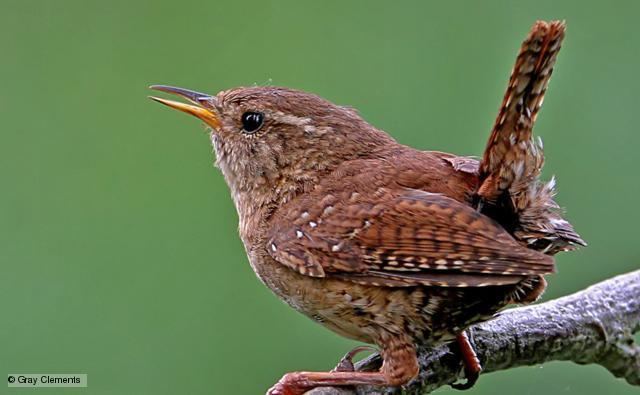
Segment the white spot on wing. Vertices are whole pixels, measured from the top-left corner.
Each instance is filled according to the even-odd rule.
[[[323,211],[322,215],[325,216],[329,215],[334,209],[333,206],[327,206]]]

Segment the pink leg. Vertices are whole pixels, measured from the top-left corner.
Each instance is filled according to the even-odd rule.
[[[287,374],[267,392],[267,395],[301,395],[315,387],[326,386],[367,385],[382,386],[389,384],[382,372],[293,372]]]
[[[353,364],[350,359],[357,353],[364,350],[364,347],[359,347],[349,352],[333,372],[294,372],[284,375],[281,380],[268,390],[267,395],[300,395],[315,387],[326,386],[352,386],[359,385],[382,386],[400,386],[405,384],[418,374],[419,366],[414,345],[405,339],[398,337],[386,339],[382,354],[384,362],[380,372],[361,372],[353,371]]]

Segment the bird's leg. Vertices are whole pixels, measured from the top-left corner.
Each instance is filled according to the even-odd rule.
[[[376,353],[377,349],[371,346],[365,346],[360,346],[356,347],[343,356],[332,372],[351,372],[355,371],[355,367],[353,361],[353,359],[358,353],[366,351],[372,351]]]
[[[336,371],[332,372],[294,372],[285,374],[278,383],[268,390],[267,395],[301,395],[315,387],[328,386],[340,386],[363,385],[383,386],[388,384],[387,380],[382,372],[345,372]]]
[[[482,371],[482,367],[474,349],[473,348],[465,331],[456,336],[457,345],[460,351],[465,373],[466,382],[457,384],[451,384],[451,387],[458,390],[465,390],[471,388],[478,379],[479,375]]]
[[[380,371],[374,372],[341,371],[323,372],[293,372],[284,375],[281,380],[268,390],[267,395],[301,395],[315,387],[328,386],[351,386],[358,385],[381,386],[400,386],[405,384],[418,374],[419,368],[415,347],[412,343],[399,341],[394,338],[383,346],[382,354],[384,362]],[[344,359],[349,359],[365,348],[358,347],[346,355]]]

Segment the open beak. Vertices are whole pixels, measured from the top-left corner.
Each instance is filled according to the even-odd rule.
[[[206,104],[209,108],[215,101],[215,97],[194,91],[175,87],[160,85],[153,85],[149,88],[160,91],[178,95],[186,99],[193,104],[189,104],[160,98],[151,96],[149,98],[175,109],[190,114],[199,118],[215,129],[219,129],[221,125],[218,115],[211,109],[204,107]]]

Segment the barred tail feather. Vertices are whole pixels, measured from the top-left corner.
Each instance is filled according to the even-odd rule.
[[[537,21],[523,43],[515,63],[501,107],[479,167],[479,186],[476,195],[479,210],[499,221],[519,240],[531,248],[550,254],[585,244],[569,223],[563,219],[559,208],[553,199],[555,192],[555,180],[545,183],[538,180],[544,161],[542,140],[533,138],[533,127],[542,103],[565,32],[565,24],[561,21],[545,22]]]

